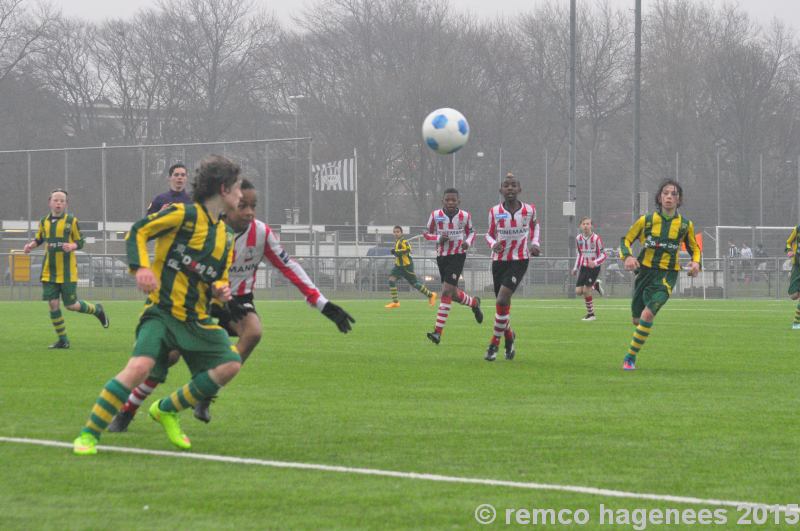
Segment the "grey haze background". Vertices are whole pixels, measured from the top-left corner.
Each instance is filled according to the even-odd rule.
[[[61,0],[55,3],[65,15],[79,17],[91,20],[102,20],[108,18],[125,18],[135,13],[138,9],[157,6],[157,0]],[[763,24],[768,23],[775,17],[795,28],[800,27],[800,0],[746,0],[732,1],[714,0],[712,4],[719,5],[727,3],[738,5],[757,19]],[[455,0],[451,3],[461,10],[472,12],[482,18],[492,18],[498,16],[513,16],[523,11],[530,11],[543,4],[547,0]],[[274,12],[282,22],[290,21],[292,15],[300,12],[308,3],[301,0],[256,0],[256,4]],[[634,6],[634,0],[612,0],[612,4],[618,6]],[[643,0],[643,9],[647,10],[647,0]],[[569,0],[560,0],[566,4]]]

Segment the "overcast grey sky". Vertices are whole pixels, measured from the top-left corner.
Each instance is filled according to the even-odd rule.
[[[92,20],[101,20],[111,17],[127,18],[141,8],[156,6],[158,0],[55,0],[55,4],[61,7],[64,14]],[[739,0],[732,3],[736,3],[763,23],[768,23],[772,18],[777,17],[796,29],[800,27],[800,0]],[[452,0],[452,4],[459,9],[468,10],[482,17],[492,18],[498,15],[511,16],[522,11],[529,11],[546,0]],[[257,4],[262,5],[276,13],[281,20],[288,21],[292,14],[299,13],[303,7],[314,3],[307,0],[255,0]],[[633,10],[634,0],[611,0],[615,5],[628,6]],[[724,4],[727,0],[712,0],[716,4]],[[648,0],[643,0],[643,10],[647,10]]]

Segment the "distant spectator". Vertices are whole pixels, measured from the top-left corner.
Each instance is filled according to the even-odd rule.
[[[174,203],[191,204],[192,200],[185,190],[187,181],[187,170],[185,165],[181,163],[176,163],[169,168],[168,175],[170,189],[166,192],[156,195],[152,200],[147,209],[147,216],[160,211]]]
[[[745,282],[749,282],[751,278],[752,266],[753,253],[751,248],[745,243],[743,243],[740,252],[743,279]]]
[[[738,278],[736,273],[739,265],[737,259],[739,258],[740,254],[739,248],[738,248],[733,240],[729,240],[728,255],[729,260],[730,264],[731,277],[734,281]]]

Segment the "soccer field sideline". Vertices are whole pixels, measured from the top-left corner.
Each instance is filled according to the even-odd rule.
[[[774,512],[793,513],[800,513],[800,507],[796,504],[787,505],[748,501],[738,501],[665,494],[641,493],[593,487],[512,481],[495,479],[452,476],[429,473],[407,472],[344,466],[269,460],[221,455],[180,452],[113,446],[97,445],[101,451],[161,457],[168,457],[234,464],[289,469],[385,477],[423,481],[493,486],[529,490],[566,492],[596,496],[603,496],[615,498],[670,502],[681,504],[741,508],[746,507],[767,509]],[[0,442],[72,449],[72,443],[48,440],[0,436]]]

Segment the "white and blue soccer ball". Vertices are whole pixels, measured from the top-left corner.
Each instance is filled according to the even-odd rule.
[[[448,154],[456,152],[465,145],[469,137],[470,129],[466,118],[457,110],[450,108],[441,108],[432,112],[425,118],[422,128],[423,139],[430,148],[440,154]]]

